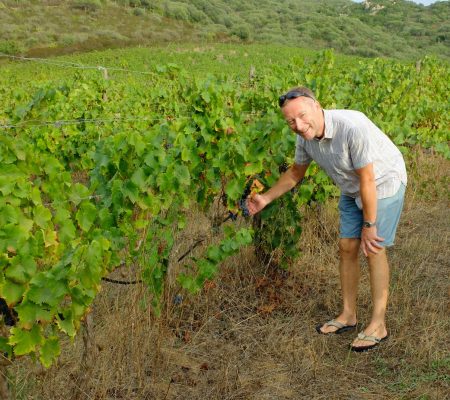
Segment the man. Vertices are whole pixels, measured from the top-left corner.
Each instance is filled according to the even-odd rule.
[[[368,259],[373,307],[371,321],[351,344],[351,349],[358,352],[365,351],[377,346],[388,337],[385,320],[389,285],[389,268],[385,248],[393,245],[402,206],[407,179],[405,165],[401,153],[385,134],[378,128],[361,112],[348,110],[323,110],[313,92],[306,87],[296,87],[278,99],[282,114],[290,127],[297,135],[295,164],[284,173],[273,187],[263,194],[257,194],[248,199],[247,203],[250,214],[255,214],[271,202],[291,189],[302,180],[310,162],[314,160],[320,165],[341,189],[341,197],[339,202],[340,218],[340,261],[339,266],[343,303],[342,312],[334,319],[317,326],[317,332],[323,334],[337,334],[356,328],[356,301],[360,270],[358,253],[360,248]]]

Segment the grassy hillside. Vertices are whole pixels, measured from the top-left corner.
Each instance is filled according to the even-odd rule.
[[[416,58],[428,54],[435,54],[450,60],[450,37],[449,33],[450,3],[446,0],[427,7],[402,0],[374,0],[358,4],[348,0],[249,0],[245,2],[234,0],[76,0],[2,0],[0,4],[0,51],[11,54],[24,53],[35,55],[44,55],[130,45],[163,43],[188,40],[199,42],[223,40],[272,43],[311,48],[333,47],[339,52],[364,56],[387,56],[403,58]]]

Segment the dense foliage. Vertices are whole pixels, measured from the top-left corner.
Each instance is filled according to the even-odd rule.
[[[431,53],[449,59],[450,38],[449,34],[450,2],[442,1],[427,7],[403,0],[374,0],[357,3],[347,0],[249,0],[245,2],[222,0],[76,0],[66,1],[54,0],[4,1],[0,3],[0,19],[5,22],[0,26],[0,51],[14,54],[31,48],[48,47],[71,47],[72,51],[93,48],[110,47],[116,45],[163,42],[178,40],[234,40],[268,42],[312,48],[332,47],[340,52],[365,56],[386,56],[406,58],[417,58]]]
[[[352,108],[362,110],[377,123],[404,152],[418,144],[432,148],[448,157],[450,115],[447,101],[450,78],[448,65],[426,57],[419,64],[408,65],[380,60],[356,63],[352,67],[336,68],[333,52],[327,51],[308,62],[300,58],[279,63],[278,68],[260,69],[256,76],[237,82],[232,75],[211,75],[195,77],[174,64],[158,66],[147,75],[114,73],[112,67],[107,81],[101,71],[81,70],[65,78],[52,81],[52,67],[47,69],[48,80],[23,80],[2,74],[0,81],[0,298],[5,300],[14,323],[7,336],[0,338],[0,349],[10,357],[36,353],[44,365],[50,365],[60,353],[59,340],[61,332],[73,337],[101,287],[101,278],[121,265],[139,264],[143,281],[147,284],[153,308],[158,314],[168,266],[175,261],[172,252],[176,236],[190,228],[185,224],[191,207],[199,207],[209,218],[216,235],[202,252],[184,260],[184,272],[177,277],[181,287],[194,293],[217,274],[219,265],[228,257],[255,240],[258,246],[282,250],[281,265],[288,266],[297,253],[297,244],[301,229],[301,206],[325,200],[337,191],[323,172],[312,166],[304,184],[264,210],[256,237],[250,223],[241,216],[234,222],[240,200],[248,185],[256,178],[267,186],[273,185],[280,173],[280,164],[292,162],[295,138],[282,119],[276,105],[279,93],[300,83],[312,87],[325,108]]]

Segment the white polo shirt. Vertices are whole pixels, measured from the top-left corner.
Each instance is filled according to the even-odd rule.
[[[368,118],[362,112],[350,110],[324,110],[325,128],[324,137],[320,140],[314,140],[308,141],[297,135],[295,158],[295,164],[308,164],[313,160],[322,167],[340,189],[342,194],[355,198],[358,207],[362,208],[360,193],[360,183],[359,176],[355,170],[363,167],[370,163],[373,163],[377,194],[377,198],[381,199],[393,196],[398,190],[401,183],[407,184],[407,177],[405,164],[401,153],[391,140]]]

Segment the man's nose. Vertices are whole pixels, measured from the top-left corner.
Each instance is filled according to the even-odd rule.
[[[302,127],[304,126],[303,120],[302,122],[300,118],[295,118],[295,127],[297,131],[302,131]]]

